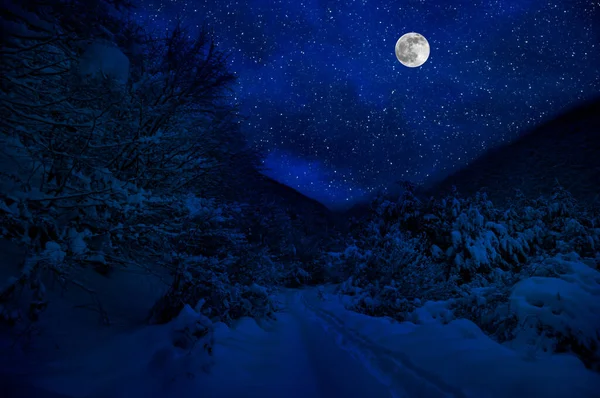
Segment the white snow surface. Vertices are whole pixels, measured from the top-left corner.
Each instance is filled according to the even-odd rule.
[[[345,309],[336,295],[318,293],[316,289],[285,290],[281,294],[282,310],[277,320],[259,324],[251,319],[242,319],[232,329],[223,324],[213,325],[212,332],[205,339],[213,339],[214,348],[212,356],[205,349],[203,340],[184,348],[174,347],[173,342],[181,337],[180,329],[211,323],[187,306],[177,319],[167,325],[145,326],[127,334],[121,333],[88,351],[42,366],[25,375],[15,363],[13,375],[0,381],[13,397],[88,397],[92,398],[157,397],[221,397],[225,398],[276,397],[370,397],[427,397],[526,398],[599,397],[600,375],[586,369],[577,358],[567,355],[548,356],[533,360],[491,340],[472,321],[455,320],[447,324],[432,319],[421,324],[369,317]]]
[[[129,77],[129,73],[130,63],[128,57],[114,44],[106,42],[95,42],[90,44],[81,57],[79,66],[81,75],[103,75],[111,77],[122,83],[126,83]]]
[[[513,288],[510,298],[510,307],[517,316],[522,330],[517,334],[516,339],[510,342],[511,348],[526,347],[539,353],[548,352],[553,352],[557,341],[553,334],[539,333],[539,329],[551,328],[553,332],[576,339],[577,343],[591,351],[600,352],[597,342],[600,337],[600,273],[584,264],[577,261],[571,261],[566,258],[553,258],[553,265],[561,270],[561,274],[554,277],[531,277],[520,281]]]

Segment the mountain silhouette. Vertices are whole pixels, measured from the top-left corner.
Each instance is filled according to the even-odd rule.
[[[583,103],[548,121],[526,132],[511,143],[493,149],[478,158],[462,169],[437,182],[431,184],[423,190],[423,194],[436,196],[447,193],[455,186],[460,194],[467,196],[484,189],[490,199],[496,204],[505,204],[507,199],[514,196],[515,190],[521,190],[527,197],[536,197],[550,194],[556,181],[570,192],[582,204],[595,207],[600,205],[600,97],[595,100]]]

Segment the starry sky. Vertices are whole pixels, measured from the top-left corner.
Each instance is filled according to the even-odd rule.
[[[360,201],[404,178],[418,183],[441,177],[461,167],[487,149],[514,139],[518,134],[584,100],[596,97],[600,92],[600,0],[216,0],[141,0],[137,15],[140,21],[166,30],[178,15],[191,27],[206,23],[215,30],[219,48],[230,53],[231,70],[239,77],[234,99],[247,119],[244,128],[250,142],[265,151],[268,175],[335,209]],[[408,31],[423,34],[432,48],[429,60],[419,68],[406,68],[395,58],[394,49],[397,39]]]

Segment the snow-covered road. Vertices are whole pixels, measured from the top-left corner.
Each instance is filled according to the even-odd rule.
[[[213,372],[214,395],[222,397],[313,397],[317,398],[334,397],[391,397],[389,389],[368,372],[362,363],[336,344],[335,336],[325,332],[317,320],[301,301],[302,295],[297,293],[283,295],[285,307],[278,317],[278,321],[266,326],[266,331],[259,328],[252,320],[243,321],[236,331],[217,343],[215,351],[223,359],[221,366],[218,360]]]
[[[187,306],[177,320],[167,325],[146,327],[128,335],[118,335],[109,343],[78,357],[69,358],[35,371],[28,384],[69,397],[107,398],[128,397],[177,397],[254,398],[405,397],[542,398],[598,398],[600,375],[587,370],[577,359],[567,356],[554,356],[535,359],[522,357],[517,352],[492,341],[468,320],[441,322],[435,306],[422,309],[418,324],[369,317],[346,310],[333,294],[322,300],[314,289],[284,291],[281,295],[282,309],[277,321],[259,325],[251,319],[241,319],[234,329],[219,323],[214,330],[213,356],[200,343],[184,349],[173,346],[174,337],[184,326],[195,324],[201,317]],[[35,397],[44,398],[38,390]]]
[[[227,339],[220,340],[221,349],[230,359],[223,362],[230,365],[222,375],[226,379],[229,373],[231,387],[226,396],[235,397],[385,397],[422,398],[454,397],[458,398],[579,397],[599,397],[600,375],[589,371],[575,358],[568,356],[554,356],[535,359],[524,357],[516,352],[491,340],[471,322],[464,320],[441,322],[443,310],[435,307],[423,308],[419,315],[423,324],[400,323],[387,319],[369,317],[346,310],[334,296],[321,301],[316,290],[308,289],[303,291],[289,291],[284,294],[285,310],[266,332],[249,320]],[[241,347],[251,347],[241,362],[239,357]],[[215,396],[223,396],[224,390],[219,390]],[[232,367],[231,363],[238,363],[239,367]]]

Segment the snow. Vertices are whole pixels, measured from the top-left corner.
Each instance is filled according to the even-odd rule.
[[[102,75],[110,77],[122,83],[126,83],[129,78],[129,72],[130,62],[126,55],[117,47],[110,43],[98,42],[94,42],[86,49],[81,58],[79,67],[81,75]]]
[[[258,169],[259,154],[249,150],[239,124],[237,107],[225,104],[231,81],[220,53],[201,35],[197,41],[178,29],[168,32],[164,40],[102,10],[96,29],[73,32],[71,22],[48,2],[48,12],[28,13],[11,4],[9,11],[6,73],[3,83],[6,134],[0,138],[0,218],[0,395],[10,397],[157,397],[348,397],[472,397],[476,398],[537,397],[600,397],[600,292],[598,216],[578,208],[570,194],[557,184],[552,198],[510,201],[510,211],[495,210],[485,194],[460,199],[454,187],[448,199],[419,201],[413,183],[401,182],[405,190],[396,201],[376,199],[367,218],[331,232],[328,214],[300,212],[303,200],[281,198],[271,202],[271,190],[252,192],[241,204],[228,203],[236,186],[250,189]],[[280,284],[299,286],[308,281],[344,281],[340,291],[328,286],[298,290],[277,290]],[[404,322],[357,313],[386,314]],[[242,313],[270,320],[237,319]],[[327,265],[320,254],[333,248]],[[276,320],[271,319],[273,305],[280,305]],[[140,44],[134,55],[128,42]],[[315,231],[324,221],[327,231]]]
[[[147,326],[116,335],[100,344],[92,342],[94,349],[37,368],[26,375],[10,377],[11,387],[39,397],[207,397],[274,397],[428,397],[471,397],[484,398],[507,397],[582,398],[597,397],[600,375],[587,370],[577,358],[567,355],[555,355],[537,359],[525,358],[517,352],[490,339],[472,322],[462,319],[447,323],[436,321],[437,316],[446,312],[444,303],[426,303],[421,312],[422,322],[396,322],[386,318],[374,318],[346,310],[337,296],[322,288],[281,291],[282,311],[278,313],[278,320],[258,323],[250,318],[242,318],[232,329],[221,323],[211,325],[210,321],[187,306],[176,319],[167,325]],[[190,333],[203,329],[206,335],[196,343],[186,338]],[[207,348],[206,342],[212,344],[212,354]]]
[[[594,345],[600,333],[600,274],[584,264],[574,261],[563,260],[561,264],[566,273],[559,277],[532,277],[521,281],[514,286],[510,299],[511,307],[522,324],[537,326],[538,324],[548,326],[565,336],[574,336],[580,344],[592,350],[597,349]],[[540,341],[541,348],[547,348],[545,344],[554,344],[553,339],[546,341]]]
[[[85,240],[86,237],[90,235],[88,231],[83,233],[79,233],[74,227],[69,230],[69,248],[74,255],[81,255],[85,253],[88,249]]]
[[[367,359],[371,368],[385,380],[397,396],[416,397],[454,396],[469,397],[598,397],[597,388],[600,384],[600,376],[586,369],[580,361],[574,357],[565,355],[555,355],[534,360],[525,358],[518,352],[498,344],[489,338],[473,323],[463,319],[444,324],[440,322],[426,322],[422,324],[402,323],[374,318],[344,310],[339,303],[332,302],[321,306],[311,305],[324,321],[339,334],[350,341],[350,345]]]
[[[58,265],[63,261],[66,255],[59,244],[53,241],[50,241],[46,243],[44,252],[42,252],[41,256],[49,261],[53,264]]]

